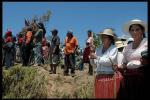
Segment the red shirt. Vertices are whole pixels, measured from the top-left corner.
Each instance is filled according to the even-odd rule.
[[[12,36],[12,32],[11,31],[7,31],[6,33],[6,37]]]
[[[19,37],[18,40],[18,44],[22,44],[23,42],[23,38]]]
[[[13,40],[11,36],[8,36],[7,38],[6,36],[5,43],[12,42],[13,42]]]
[[[45,46],[46,46],[46,38],[44,36],[42,39],[42,47]]]
[[[83,55],[83,62],[88,61],[89,61],[90,49],[90,45],[88,48],[87,46],[84,50]]]

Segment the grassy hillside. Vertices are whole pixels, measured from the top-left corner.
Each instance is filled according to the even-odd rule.
[[[3,73],[2,86],[3,90],[2,94],[2,98],[94,98],[93,92],[94,80],[94,76],[90,76],[87,74],[88,68],[88,66],[86,66],[84,71],[80,71],[76,70],[76,75],[75,77],[67,76],[63,76],[63,71],[60,67],[60,65],[57,69],[57,74],[49,74],[48,69],[49,71],[49,67],[50,66],[46,65],[43,67],[31,67],[33,66],[27,67],[23,67],[19,64],[7,70],[3,68]]]

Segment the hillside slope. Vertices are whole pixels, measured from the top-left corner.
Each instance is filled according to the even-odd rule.
[[[37,85],[37,90],[39,90],[39,88],[41,92],[46,91],[46,95],[42,97],[44,98],[94,98],[94,88],[93,90],[94,82],[94,74],[93,76],[89,76],[87,73],[88,71],[88,67],[89,66],[85,65],[84,71],[75,70],[75,77],[69,76],[64,76],[63,73],[63,68],[62,70],[60,66],[57,67],[57,74],[49,74],[48,69],[49,71],[49,66],[47,65],[42,66],[44,67],[33,67],[31,66],[26,68],[31,69],[33,69],[37,71],[38,75],[36,73],[36,79],[38,76],[38,82],[36,83],[41,83],[41,81],[43,81],[42,85],[38,87]],[[28,95],[14,97],[12,96],[8,96],[5,94],[3,94],[3,98],[12,98],[10,97],[17,98],[41,98],[37,95],[40,93],[37,93],[35,97],[31,96],[25,97]],[[15,65],[18,66],[20,68],[24,68],[19,64]],[[8,70],[3,69],[3,74]],[[45,90],[40,89],[39,87],[44,87],[45,89]],[[21,93],[17,95],[24,95],[22,94]],[[7,84],[6,82],[3,83]],[[10,88],[9,91],[11,90]],[[10,68],[9,70],[11,70]],[[44,80],[43,78],[44,76]],[[31,83],[30,81],[29,83]],[[6,80],[6,77],[5,78]],[[12,89],[13,91],[13,88]]]

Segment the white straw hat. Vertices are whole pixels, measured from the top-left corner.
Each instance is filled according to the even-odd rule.
[[[115,44],[117,48],[119,48],[127,46],[127,44],[125,44],[121,41],[116,41]]]
[[[142,21],[138,19],[133,19],[135,20],[132,20],[127,23],[123,26],[123,31],[129,33],[129,27],[134,24],[139,24],[143,26],[145,28],[145,32],[147,32],[147,24]]]
[[[109,29],[104,29],[104,31],[99,33],[99,35],[104,35],[102,34],[107,35],[114,37],[115,37],[115,32],[114,34],[113,30],[108,28]]]

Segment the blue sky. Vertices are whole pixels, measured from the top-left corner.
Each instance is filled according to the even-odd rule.
[[[74,33],[74,34],[77,38],[80,46],[82,47],[85,45],[85,41],[87,37],[87,30],[91,29],[93,32],[98,33],[104,29],[109,27],[114,28],[117,35],[121,36],[127,33],[123,33],[122,28],[124,24],[130,20],[137,18],[142,20],[146,22],[148,21],[148,3],[146,2],[3,2],[3,31],[3,35],[9,27],[11,29],[14,35],[16,35],[24,26],[24,18],[32,19],[31,18],[36,15],[40,16],[47,12],[49,9],[52,13],[52,15],[49,22],[47,24],[47,34],[51,35],[50,31],[53,27],[58,29],[60,38],[63,43],[67,30],[71,28]]]

